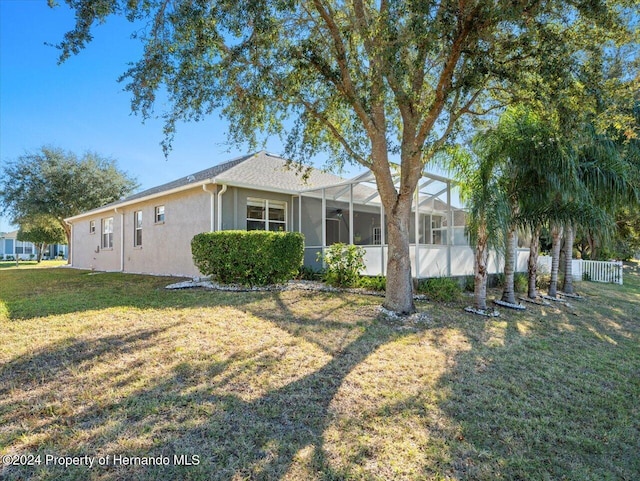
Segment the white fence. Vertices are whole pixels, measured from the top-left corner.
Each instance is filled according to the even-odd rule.
[[[605,261],[593,261],[583,260],[582,263],[582,279],[598,282],[616,283],[622,285],[623,283],[623,265],[621,261],[613,261],[609,262]]]
[[[588,260],[572,259],[572,273],[574,280],[578,281],[583,280],[598,282],[623,284],[623,265],[621,261],[594,261]],[[539,256],[538,264],[549,272],[551,267],[551,256]]]

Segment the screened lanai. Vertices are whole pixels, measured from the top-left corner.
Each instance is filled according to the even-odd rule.
[[[366,275],[385,275],[387,256],[387,238],[385,230],[385,214],[372,172],[367,172],[348,180],[328,187],[305,190],[301,194],[298,224],[305,237],[305,265],[320,267],[317,254],[336,242],[360,245],[365,251]],[[410,222],[410,252],[412,264],[412,275],[419,278],[443,276],[473,275],[473,255],[465,230],[466,212],[460,207],[454,205],[455,187],[453,180],[430,173],[424,173],[416,191]],[[500,269],[495,258],[496,269]]]

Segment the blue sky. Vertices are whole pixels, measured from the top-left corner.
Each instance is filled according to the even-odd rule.
[[[81,154],[88,150],[116,159],[119,167],[138,180],[141,189],[152,187],[204,169],[250,151],[248,145],[239,147],[226,143],[227,122],[215,114],[203,122],[179,124],[169,159],[164,158],[160,143],[163,139],[162,120],[150,119],[143,122],[142,117],[133,115],[130,108],[131,96],[117,80],[129,63],[137,60],[142,52],[141,42],[130,38],[136,26],[119,17],[110,17],[105,24],[96,26],[93,31],[94,39],[83,51],[58,66],[59,51],[49,44],[57,44],[74,25],[74,14],[62,1],[57,8],[49,8],[46,0],[0,0],[0,167],[27,152],[34,152],[44,145],[50,145]],[[271,138],[266,145],[266,150],[278,154],[283,154],[283,146],[278,138]],[[362,167],[354,165],[339,175],[350,177],[362,171]],[[0,232],[12,230],[9,220],[0,216]],[[326,157],[318,156],[316,167],[325,167]],[[158,114],[162,114],[162,105],[158,105]]]
[[[162,138],[162,121],[153,119],[143,123],[142,118],[130,113],[130,96],[116,80],[127,69],[127,63],[137,59],[142,49],[139,41],[129,38],[134,27],[124,19],[115,17],[94,29],[94,40],[85,50],[61,65],[57,65],[58,51],[45,43],[57,44],[74,23],[73,13],[63,4],[54,9],[48,8],[46,0],[0,0],[0,166],[26,152],[37,151],[42,145],[51,145],[79,153],[90,150],[117,160],[119,167],[135,177],[143,188],[155,186],[248,152],[249,146],[238,148],[225,143],[226,122],[215,115],[205,121],[179,125],[170,157],[166,161],[160,146]],[[267,151],[282,153],[282,143],[275,137],[266,144]],[[7,219],[0,218],[0,232],[11,229]]]

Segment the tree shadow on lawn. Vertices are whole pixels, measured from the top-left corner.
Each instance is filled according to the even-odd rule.
[[[169,456],[170,464],[162,466],[67,467],[7,467],[0,474],[6,479],[36,478],[61,480],[70,479],[263,479],[300,478],[292,469],[303,469],[303,477],[311,473],[322,479],[342,479],[349,476],[349,468],[339,471],[330,466],[323,449],[323,434],[331,419],[330,404],[347,375],[371,354],[385,344],[404,336],[391,327],[364,316],[350,320],[360,326],[347,343],[327,354],[331,347],[319,346],[328,360],[312,370],[303,368],[295,379],[275,388],[267,387],[250,398],[228,388],[249,371],[259,373],[259,366],[277,366],[281,359],[267,345],[239,352],[225,359],[173,365],[150,383],[107,402],[83,398],[83,386],[68,388],[75,378],[73,372],[88,363],[98,364],[107,357],[111,359],[152,348],[161,336],[169,334],[175,325],[118,336],[99,338],[92,342],[72,340],[15,360],[0,371],[0,379],[4,392],[14,389],[18,380],[28,378],[35,388],[32,402],[43,408],[61,393],[70,393],[69,406],[52,415],[34,429],[21,424],[19,419],[8,418],[14,410],[24,412],[24,406],[4,404],[1,413],[10,427],[2,433],[3,444],[8,451],[12,445],[19,445],[22,453],[63,456]],[[329,335],[350,329],[341,323],[333,323],[288,312],[285,304],[281,318],[270,312],[269,321],[294,338],[303,337],[306,329],[320,327]],[[104,372],[103,390],[116,389],[115,379],[128,383],[126,365]],[[173,455],[200,455],[197,466],[179,466],[174,461]],[[24,444],[19,440],[26,434],[31,440]],[[275,304],[282,303],[279,295],[275,294]],[[258,305],[245,307],[249,310],[260,309]],[[313,334],[308,342],[315,343]],[[259,376],[251,382],[260,382]]]
[[[52,415],[55,410],[54,405],[66,400],[56,397],[56,392],[65,393],[65,380],[74,371],[80,369],[82,365],[102,362],[106,356],[113,357],[124,356],[153,343],[155,337],[171,329],[175,324],[159,328],[139,330],[129,334],[104,336],[91,340],[66,338],[44,349],[34,352],[29,352],[19,356],[0,367],[0,418],[7,427],[13,422],[14,431],[6,427],[0,432],[3,442],[0,446],[14,441],[23,429],[20,425],[19,418],[22,411],[12,404],[11,399],[14,390],[19,390],[33,401],[32,409],[42,409]],[[39,430],[46,429],[50,423],[46,422],[39,425]]]
[[[638,326],[630,330],[611,323],[607,315],[595,319],[590,301],[581,306],[581,312],[577,317],[565,310],[537,318],[519,314],[508,315],[507,319],[488,321],[463,325],[463,333],[471,344],[471,349],[459,352],[452,367],[440,380],[440,389],[450,389],[451,393],[441,406],[446,415],[461,427],[460,442],[453,451],[455,479],[492,480],[587,479],[636,479],[640,473],[640,419],[637,402],[640,391],[640,359]],[[495,342],[496,324],[502,331],[499,342]]]
[[[151,286],[143,276],[101,274],[91,277],[93,286],[139,277],[121,286],[121,296],[99,298],[97,306],[135,305],[137,294],[157,290],[157,297],[143,302],[152,307],[230,307],[238,318],[245,316],[247,329],[258,322],[283,339],[278,345],[261,343],[257,333],[254,346],[217,357],[207,352],[180,363],[179,352],[141,381],[141,372],[154,363],[157,349],[164,349],[166,337],[179,337],[191,320],[120,334],[87,339],[72,338],[15,360],[0,369],[0,451],[31,454],[155,456],[200,455],[198,466],[177,466],[172,458],[169,466],[143,466],[5,468],[2,479],[202,479],[367,478],[366,463],[381,460],[366,442],[336,463],[335,452],[327,449],[327,428],[335,429],[336,415],[332,403],[348,375],[392,341],[429,341],[446,359],[444,371],[432,389],[443,392],[434,409],[441,410],[447,424],[432,423],[423,393],[384,403],[372,420],[402,418],[410,414],[417,430],[429,430],[441,464],[424,463],[423,479],[447,476],[459,479],[633,479],[640,469],[636,455],[640,439],[639,417],[634,399],[639,393],[638,330],[629,323],[612,323],[606,312],[598,319],[584,315],[595,307],[586,301],[578,318],[562,310],[533,319],[527,314],[510,314],[498,320],[444,319],[448,310],[433,314],[440,319],[428,329],[398,332],[393,326],[373,319],[375,299],[363,302],[359,296],[328,294],[180,292],[166,294],[164,279]],[[273,381],[268,377],[287,363],[299,373]],[[302,341],[318,348],[297,359],[289,355]],[[371,422],[366,420],[347,434],[375,435]],[[84,386],[82,372],[104,365],[100,375]],[[457,331],[464,349],[445,339],[443,331]],[[62,304],[62,312],[81,310],[77,303]],[[366,411],[338,424],[360,422]],[[115,360],[135,356],[127,363],[118,364]],[[219,343],[234,342],[233,338],[220,337]],[[115,395],[100,397],[101,392],[115,391]],[[22,397],[11,394],[22,389]]]

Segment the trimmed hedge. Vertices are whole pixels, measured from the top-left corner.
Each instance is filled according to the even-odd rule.
[[[286,282],[296,276],[303,261],[304,245],[303,234],[292,232],[248,231],[230,230],[197,234],[191,241],[192,253],[195,265],[202,274],[212,276],[216,281],[227,284],[264,285]]]

